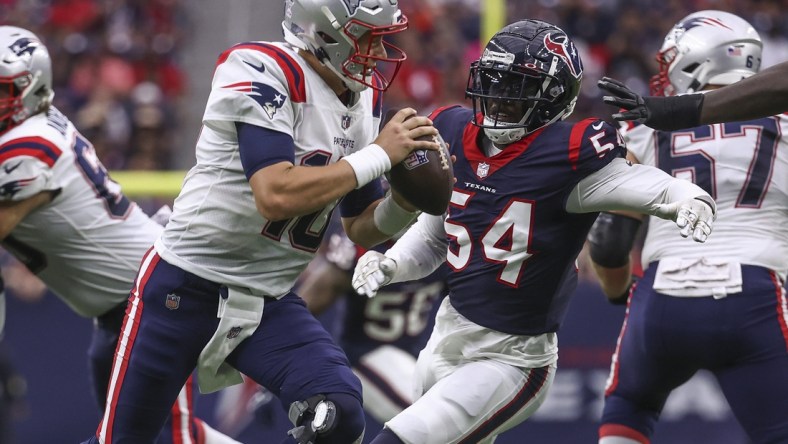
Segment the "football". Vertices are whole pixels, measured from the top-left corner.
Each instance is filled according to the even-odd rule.
[[[447,210],[452,191],[454,180],[452,163],[447,145],[439,134],[436,141],[441,145],[441,149],[437,151],[427,150],[415,150],[401,162],[393,166],[387,177],[391,186],[395,190],[410,203],[422,211],[434,215],[441,215]],[[395,114],[397,110],[390,110],[382,122],[381,127]]]

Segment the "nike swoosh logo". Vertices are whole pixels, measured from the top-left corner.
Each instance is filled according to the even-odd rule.
[[[3,166],[4,171],[8,174],[10,174],[11,173],[21,165],[22,161],[21,160],[12,166],[6,165]]]
[[[605,122],[600,121],[595,124],[593,124],[591,125],[594,130],[600,130],[602,127],[604,123]]]
[[[257,71],[261,73],[264,73],[265,71],[265,67],[263,63],[261,62],[260,61],[260,66],[256,66],[256,65],[245,60],[244,59],[244,63],[251,67]]]

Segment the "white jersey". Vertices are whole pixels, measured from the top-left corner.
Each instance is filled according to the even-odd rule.
[[[236,45],[219,58],[203,120],[203,126],[196,148],[197,163],[187,175],[181,192],[174,205],[173,214],[162,236],[156,243],[156,250],[165,261],[213,282],[250,289],[255,294],[278,296],[285,294],[317,250],[336,202],[313,214],[277,222],[268,221],[259,214],[241,161],[235,123],[241,122],[288,134],[295,142],[295,165],[321,166],[337,162],[340,158],[373,143],[379,123],[380,95],[372,90],[364,90],[355,104],[348,108],[296,52],[287,45],[278,43],[254,42]]]
[[[111,180],[91,145],[58,110],[53,107],[47,112],[33,116],[0,136],[0,201],[20,201],[44,191],[57,191],[52,201],[34,210],[22,220],[3,242],[3,246],[27,265],[60,297],[78,314],[91,317],[101,315],[127,299],[142,257],[161,231],[161,226],[150,220],[144,212],[122,195],[119,185]]]
[[[693,181],[712,195],[717,205],[717,216],[711,237],[703,244],[689,242],[675,235],[675,223],[651,217],[642,257],[643,265],[668,257],[727,259],[745,264],[762,266],[775,271],[785,278],[788,262],[788,116],[781,115],[752,121],[701,126],[693,129],[670,132],[656,131],[643,125],[622,130],[629,151],[642,163],[655,166],[677,177]]]

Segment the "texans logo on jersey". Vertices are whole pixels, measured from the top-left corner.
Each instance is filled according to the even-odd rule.
[[[548,33],[544,39],[544,46],[549,52],[561,58],[567,66],[572,74],[576,78],[580,78],[583,71],[583,66],[575,46],[565,35],[561,34]],[[554,35],[556,36],[554,40]]]
[[[225,86],[223,88],[245,93],[256,101],[267,115],[272,120],[277,110],[281,108],[287,99],[287,96],[269,85],[257,82],[241,82]]]

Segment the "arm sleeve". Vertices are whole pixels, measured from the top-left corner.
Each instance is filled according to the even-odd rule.
[[[295,149],[292,137],[287,134],[250,124],[235,122],[241,161],[247,179],[251,178],[255,172],[267,166],[284,161],[294,163],[295,155]]]
[[[419,279],[427,276],[437,269],[446,259],[448,244],[443,226],[443,215],[437,216],[422,213],[414,224],[385,254],[397,263],[397,269],[391,282],[404,282]]]
[[[686,199],[699,198],[708,203],[714,208],[713,199],[698,186],[686,180],[675,178],[656,168],[643,165],[632,165],[624,159],[616,159],[611,163],[581,180],[571,193],[567,201],[566,210],[571,213],[579,213],[622,210],[631,211],[658,216],[659,205],[666,204]]]
[[[700,116],[700,122],[705,124],[747,120],[764,117],[768,117],[788,111],[788,62],[782,62],[734,84],[707,93],[701,107]],[[672,97],[668,100],[679,101]]]

